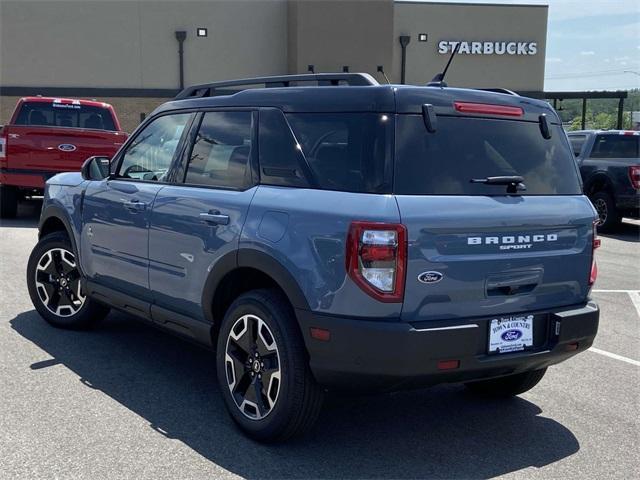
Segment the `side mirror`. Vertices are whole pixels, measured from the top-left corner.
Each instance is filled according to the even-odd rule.
[[[92,156],[85,160],[81,168],[81,175],[84,180],[102,180],[108,177],[110,173],[110,158],[102,156]]]

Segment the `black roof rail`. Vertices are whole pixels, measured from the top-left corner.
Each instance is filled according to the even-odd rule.
[[[476,88],[475,90],[487,91],[491,92],[507,94],[516,96],[520,96],[519,94],[513,91],[503,88]]]
[[[337,86],[343,84],[350,86],[376,86],[380,84],[370,75],[366,73],[320,73],[316,74],[308,74],[276,76],[258,77],[216,82],[191,86],[184,89],[175,97],[175,100],[197,97],[206,97],[215,96],[215,90],[220,88],[250,86],[257,85],[264,85],[264,88],[287,87],[291,86],[291,83],[314,82],[319,86]],[[244,89],[240,88],[225,92],[227,94],[236,93]]]

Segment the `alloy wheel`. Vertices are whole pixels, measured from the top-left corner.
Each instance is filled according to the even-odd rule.
[[[281,383],[281,365],[278,347],[274,336],[267,324],[256,315],[248,314],[238,318],[232,327],[228,335],[225,352],[225,367],[227,384],[237,408],[248,418],[254,420],[260,420],[266,417],[273,409],[277,401]]]
[[[82,291],[79,271],[73,253],[63,248],[53,248],[48,250],[41,256],[36,265],[35,280],[36,291],[41,302],[51,313],[61,317],[68,317],[77,313],[85,303],[86,297]]]
[[[607,205],[604,199],[600,198],[599,198],[595,200],[594,205],[595,208],[599,217],[600,225],[604,224],[606,222],[608,215]]]

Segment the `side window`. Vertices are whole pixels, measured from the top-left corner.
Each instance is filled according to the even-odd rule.
[[[386,193],[390,191],[391,164],[394,129],[393,116],[380,113],[291,113],[286,116],[297,139],[319,187],[324,189],[363,193]]]
[[[310,173],[302,152],[302,147],[297,142],[282,112],[274,108],[265,108],[260,111],[259,121],[260,125],[259,132],[259,157],[261,184],[305,188],[311,186],[309,182]]]
[[[185,114],[165,115],[158,118],[145,127],[136,137],[124,153],[122,161],[119,168],[118,177],[150,181],[164,181],[179,143],[181,136],[191,116],[190,112]]]
[[[576,157],[580,155],[583,146],[586,140],[586,135],[570,135],[569,138],[573,152]]]
[[[252,129],[252,112],[242,111],[232,112],[208,112],[204,114],[189,157],[185,179],[185,183],[190,184],[239,189],[246,188],[251,185],[251,172],[250,168]]]

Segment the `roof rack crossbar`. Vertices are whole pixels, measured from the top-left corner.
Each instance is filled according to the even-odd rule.
[[[320,73],[314,74],[287,75],[249,78],[236,80],[216,82],[191,86],[184,89],[175,97],[176,100],[194,97],[204,97],[213,96],[215,90],[228,87],[236,87],[261,85],[265,88],[290,87],[292,83],[316,82],[318,86],[337,86],[343,84],[350,86],[375,86],[380,84],[370,75],[365,73]],[[234,89],[233,94],[243,89]]]

